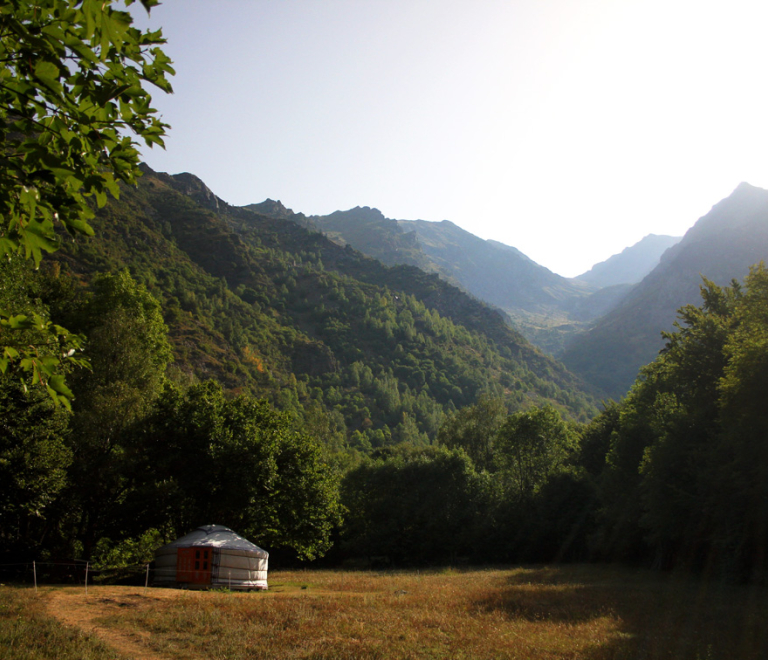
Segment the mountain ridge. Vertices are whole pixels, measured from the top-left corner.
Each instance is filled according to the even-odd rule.
[[[672,330],[678,308],[688,304],[699,304],[699,293],[703,276],[719,285],[728,285],[733,279],[742,280],[747,274],[750,266],[768,258],[768,191],[742,183],[726,198],[717,203],[689,229],[680,241],[665,252],[657,266],[585,334],[574,339],[562,356],[563,362],[571,369],[615,399],[623,396],[635,380],[639,369],[652,360],[665,343],[660,332]]]
[[[606,260],[595,265],[589,270],[574,279],[602,288],[622,284],[635,284],[641,281],[660,261],[665,251],[679,242],[683,238],[664,235],[648,234],[638,242],[626,248],[621,252],[613,255]]]

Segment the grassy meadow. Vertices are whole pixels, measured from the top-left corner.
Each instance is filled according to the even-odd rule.
[[[31,587],[16,588],[0,585],[0,659],[7,660],[120,660],[124,657],[119,655],[99,640],[78,629],[64,626],[47,611],[47,599],[45,593],[49,590],[42,590],[38,596]]]
[[[768,590],[762,587],[744,587],[711,583],[697,578],[610,567],[566,566],[510,569],[414,571],[387,573],[330,571],[276,571],[271,573],[268,593],[193,592],[125,587],[91,587],[87,599],[99,627],[140,638],[151,657],[241,660],[266,658],[315,659],[411,658],[642,659],[768,658]],[[45,587],[37,597],[30,589],[0,588],[0,648],[5,648],[3,658],[92,658],[133,657],[112,655],[98,642],[55,623],[51,604],[65,591],[69,599],[87,600],[82,588]]]

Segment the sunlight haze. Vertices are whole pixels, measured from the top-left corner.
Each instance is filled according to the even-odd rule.
[[[154,103],[171,127],[166,150],[144,150],[145,161],[157,171],[196,173],[218,196],[237,206],[276,198],[298,213],[321,214],[368,205],[395,219],[449,220],[479,236],[509,244],[560,275],[575,276],[651,233],[680,235],[742,181],[768,188],[768,94],[766,84],[768,6],[761,2],[553,1],[433,0],[343,1],[167,0],[147,18],[142,8],[131,8],[139,26],[162,27],[175,68],[174,95],[155,94]]]

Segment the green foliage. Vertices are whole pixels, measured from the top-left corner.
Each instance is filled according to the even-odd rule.
[[[439,444],[449,447],[460,447],[465,450],[479,470],[492,470],[496,467],[495,446],[498,433],[507,416],[507,411],[502,399],[483,395],[478,399],[477,403],[463,408],[450,415],[441,425],[437,438]]]
[[[667,344],[659,358],[643,370],[641,377],[618,411],[618,420],[614,422],[606,464],[601,480],[602,518],[604,522],[599,544],[607,555],[638,558],[652,548],[658,565],[675,564],[683,554],[687,561],[701,561],[701,553],[706,551],[706,537],[710,532],[710,474],[713,444],[720,432],[718,386],[725,364],[724,346],[732,327],[732,312],[739,299],[739,288],[723,289],[705,280],[702,307],[686,306],[680,310],[676,333],[666,333]]]
[[[73,407],[74,415],[70,423],[71,433],[68,440],[75,457],[66,494],[87,555],[101,535],[122,533],[123,515],[116,513],[125,503],[133,485],[137,463],[141,460],[141,448],[136,445],[134,429],[147,415],[162,387],[166,366],[171,357],[166,328],[157,301],[125,271],[112,275],[104,275],[95,280],[92,293],[73,314],[72,321],[88,333],[87,353],[93,370],[77,372],[72,379],[76,400]]]
[[[714,452],[714,464],[717,468],[713,475],[714,485],[719,494],[713,515],[718,533],[716,540],[718,550],[732,557],[732,568],[741,574],[766,580],[768,575],[768,432],[768,413],[765,397],[768,374],[768,271],[762,263],[751,269],[745,280],[745,290],[734,311],[735,328],[726,341],[724,352],[727,362],[720,383],[720,403],[722,434]]]
[[[753,268],[742,285],[721,288],[705,280],[700,308],[689,306],[681,309],[677,331],[666,335],[667,345],[656,361],[647,367],[626,400],[590,433],[602,445],[609,431],[609,446],[605,466],[598,478],[601,505],[599,534],[594,538],[604,556],[650,558],[659,566],[685,565],[714,568],[731,577],[762,579],[768,566],[765,535],[768,524],[765,483],[768,476],[768,458],[764,443],[768,426],[763,398],[768,348],[765,329],[768,316],[768,274],[762,264]]]
[[[52,504],[67,484],[67,473],[73,457],[64,440],[68,419],[62,408],[56,408],[49,398],[38,387],[25,391],[19,382],[4,374],[0,379],[0,553],[28,553],[38,551],[40,542],[50,521]]]
[[[342,488],[343,501],[348,511],[344,532],[346,551],[359,556],[388,558],[393,562],[435,562],[472,554],[473,531],[480,523],[485,501],[484,480],[477,475],[471,462],[463,451],[440,448],[411,448],[403,446],[376,451],[372,458],[351,471],[345,476]]]
[[[150,107],[151,98],[142,85],[148,82],[168,92],[172,91],[165,74],[173,74],[168,59],[157,46],[163,42],[160,32],[143,34],[134,28],[129,13],[112,9],[110,1],[10,0],[0,12],[0,58],[3,63],[3,84],[0,93],[0,131],[4,146],[4,166],[0,172],[0,206],[5,223],[0,249],[3,255],[21,249],[38,264],[44,251],[55,251],[57,244],[53,223],[60,222],[71,234],[94,234],[87,221],[93,214],[86,201],[93,196],[103,207],[107,191],[118,195],[116,181],[134,182],[139,158],[133,139],[122,131],[128,129],[149,144],[161,144],[165,126]]]
[[[323,459],[321,447],[316,440],[296,430],[289,414],[275,412],[266,401],[243,396],[228,401],[217,384],[209,382],[192,387],[184,396],[172,389],[167,389],[143,433],[146,437],[147,466],[155,480],[152,506],[161,511],[167,511],[174,528],[181,532],[212,521],[229,526],[271,550],[282,548],[289,549],[301,558],[311,559],[324,554],[330,546],[331,530],[339,523],[341,510],[338,501],[338,478]]]
[[[49,310],[40,298],[46,294],[47,278],[32,269],[31,264],[16,254],[0,260],[0,344],[3,350],[0,360],[0,374],[15,374],[13,364],[32,375],[29,379],[20,378],[21,386],[44,384],[50,398],[56,403],[60,403],[69,409],[72,393],[65,383],[62,368],[89,367],[88,361],[82,357],[83,337],[67,330],[51,320]],[[4,315],[1,310],[15,310]]]
[[[29,280],[11,277],[3,290],[20,304],[33,305],[42,315],[54,312],[67,316],[69,325],[88,332],[87,353],[93,370],[77,372],[71,382],[77,398],[69,416],[38,389],[28,389],[8,375],[0,376],[0,501],[3,530],[0,534],[0,553],[50,552],[83,555],[112,570],[149,559],[161,536],[180,534],[210,521],[228,524],[273,550],[282,549],[305,559],[320,556],[329,548],[331,532],[339,524],[338,475],[326,459],[334,442],[336,452],[343,450],[342,419],[339,413],[327,419],[315,408],[314,429],[322,428],[328,449],[302,431],[291,413],[276,413],[267,402],[244,396],[228,400],[216,384],[193,385],[185,393],[167,383],[165,372],[172,354],[158,301],[126,271],[95,277],[88,291],[73,285],[66,275],[37,273]]]
[[[25,380],[16,378],[11,369],[0,374],[0,527],[0,552],[29,552],[36,549],[52,516],[52,503],[65,485],[67,469],[71,461],[71,453],[65,444],[68,421],[65,411],[54,406],[50,396],[40,387],[28,387]],[[50,279],[43,272],[34,270],[28,262],[16,256],[0,260],[0,307],[11,308],[28,317],[33,315],[50,323],[50,311],[44,301],[49,289]],[[76,350],[71,339],[51,346],[47,334],[34,327],[9,331],[0,326],[0,341],[6,345],[21,343],[43,360],[54,362],[56,353]]]
[[[43,253],[58,250],[57,222],[72,235],[93,235],[91,198],[101,207],[106,203],[108,192],[117,197],[119,181],[133,183],[138,175],[139,154],[130,131],[148,145],[161,144],[166,125],[159,121],[143,84],[150,83],[166,92],[172,91],[165,74],[174,74],[167,57],[157,45],[164,43],[160,32],[143,33],[132,27],[130,14],[111,8],[111,0],[9,0],[0,9],[0,138],[3,148],[0,176],[0,256],[22,253],[38,265]],[[46,355],[18,341],[5,343],[0,367],[4,372],[11,363],[32,374],[33,382],[44,382],[53,400],[67,404],[72,395],[64,383],[60,363],[72,362],[72,354],[52,352]],[[34,328],[46,338],[45,345],[57,345],[60,339],[75,340],[64,329],[33,314],[20,314],[12,308],[0,308],[3,329],[28,331]],[[147,10],[156,0],[142,0]]]
[[[369,558],[386,557],[395,562],[434,562],[463,557],[477,561],[539,561],[543,559],[584,559],[588,557],[588,539],[594,531],[595,487],[584,470],[574,465],[578,455],[578,433],[551,406],[506,415],[499,401],[485,396],[477,405],[458,411],[440,428],[440,447],[419,448],[403,445],[373,450],[370,458],[348,472],[342,484],[342,501],[349,512],[342,527],[343,549],[348,553]],[[478,473],[464,446],[488,462],[488,467]]]
[[[114,544],[108,537],[103,537],[97,542],[92,555],[92,565],[97,571],[132,568],[136,569],[137,565],[149,563],[154,560],[154,553],[157,548],[173,540],[156,529],[148,529],[136,537],[128,538]]]
[[[535,494],[547,481],[550,477],[562,470],[577,449],[577,439],[558,413],[550,405],[510,415],[501,427],[497,435],[495,460],[507,483],[512,496],[524,500]]]

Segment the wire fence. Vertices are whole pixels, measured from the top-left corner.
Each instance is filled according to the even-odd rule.
[[[34,560],[26,562],[0,563],[0,582],[33,585],[36,591],[39,584],[60,584],[65,583],[83,585],[87,595],[88,585],[113,582],[140,584],[142,577],[144,588],[149,587],[157,576],[176,574],[176,568],[155,568],[150,563],[146,563],[115,567],[95,567],[91,562],[83,560],[51,561],[38,561]]]

